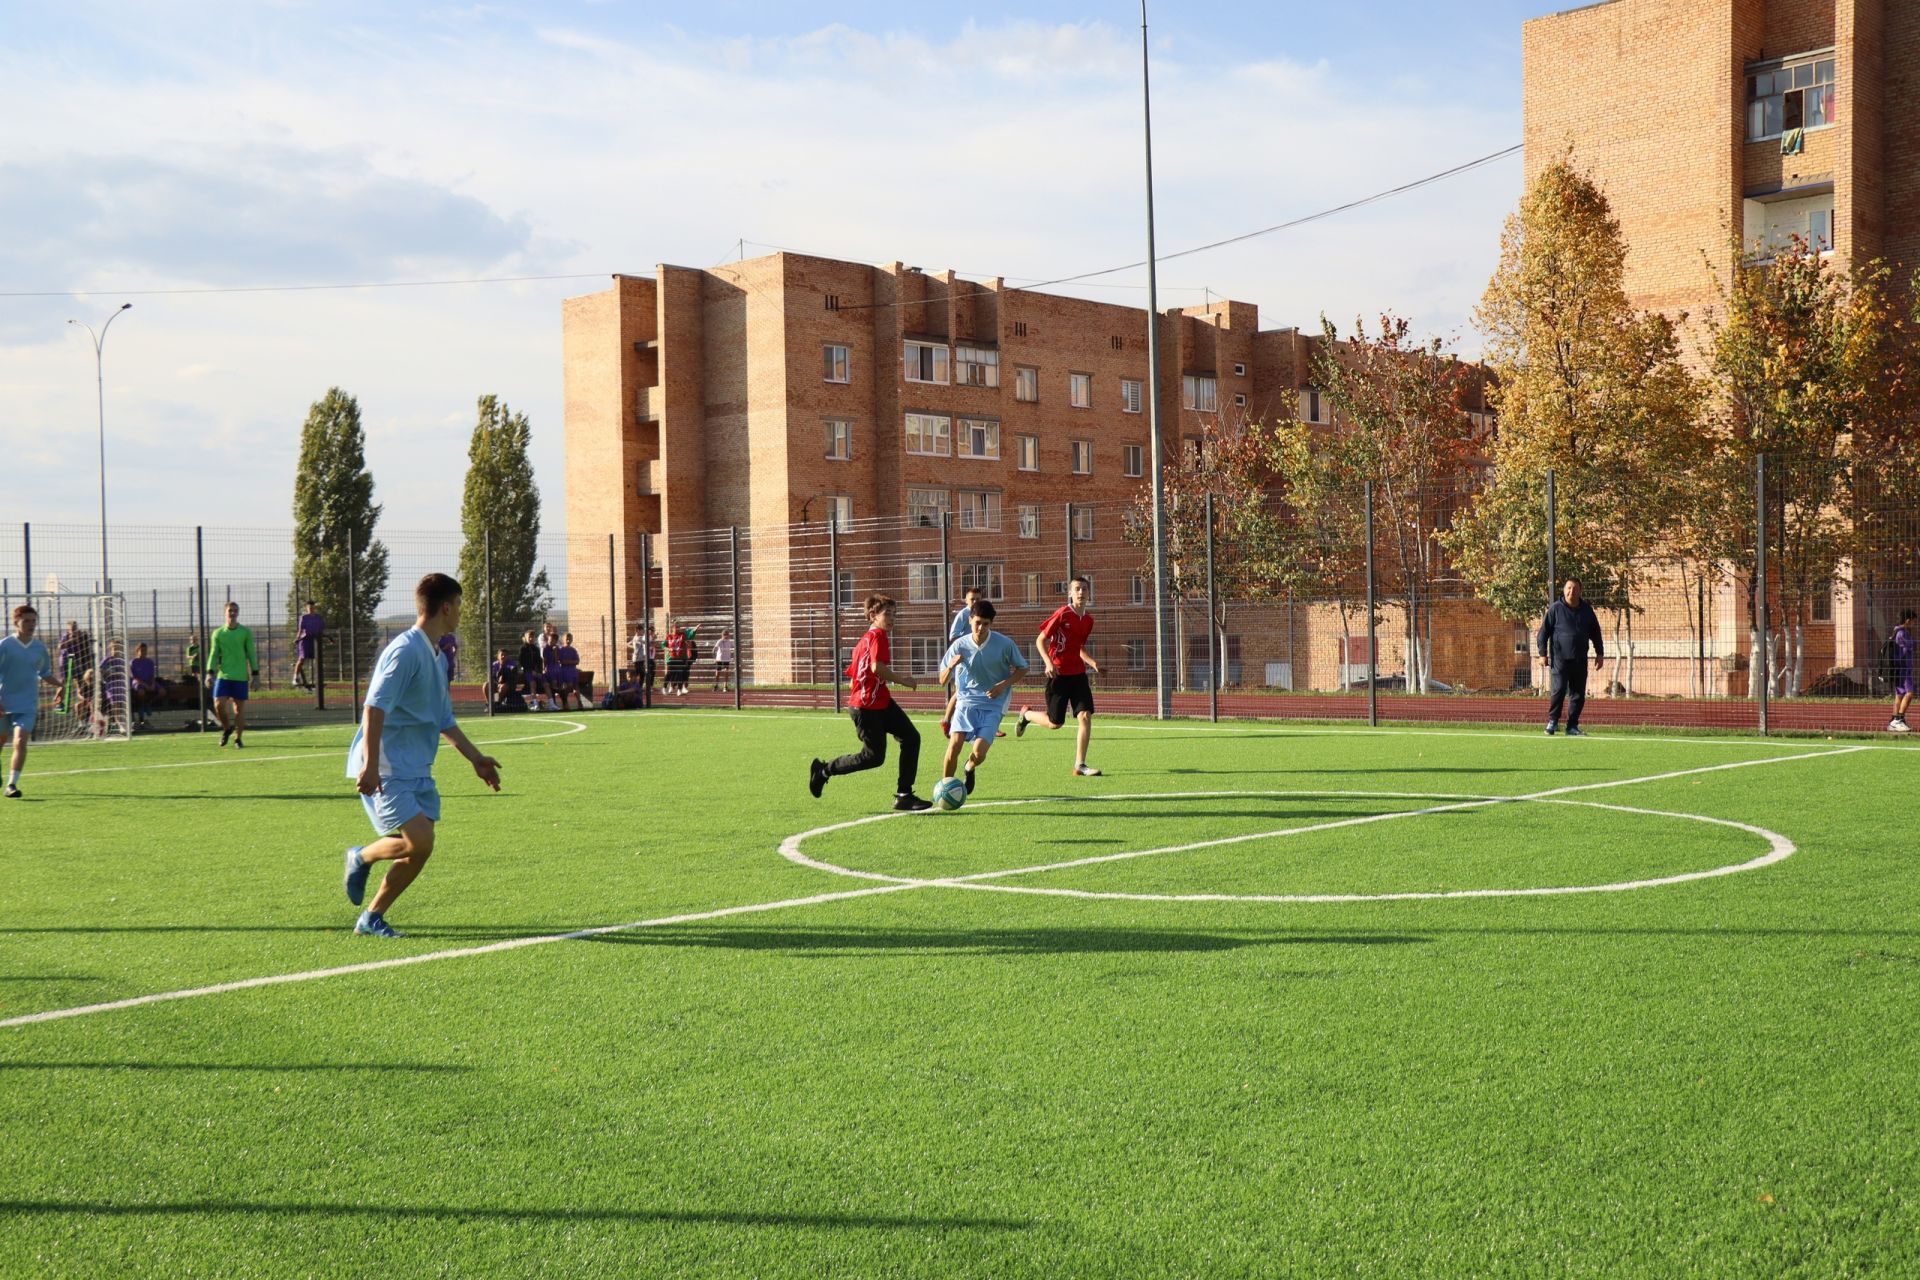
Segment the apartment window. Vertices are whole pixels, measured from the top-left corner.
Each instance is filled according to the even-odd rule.
[[[1023,575],[1023,595],[1024,603],[1031,605],[1039,603],[1041,576],[1038,572],[1028,572]]]
[[[1831,55],[1750,68],[1747,78],[1747,139],[1757,141],[1778,137],[1787,130],[1821,128],[1837,123],[1836,62]]]
[[[1141,379],[1121,379],[1121,388],[1124,412],[1137,414],[1143,412],[1143,391]]]
[[[1745,201],[1745,237],[1748,244],[1762,257],[1769,257],[1785,250],[1793,239],[1798,238],[1813,252],[1824,253],[1834,249],[1834,195],[1828,193],[1808,198],[1765,202]]]
[[[833,343],[824,346],[824,381],[831,383],[850,383],[850,347]]]
[[[904,380],[911,382],[945,384],[949,382],[948,363],[950,350],[944,345],[906,339],[903,345]]]
[[[1094,537],[1094,511],[1088,507],[1076,507],[1073,514],[1072,536],[1075,541],[1091,541]]]
[[[1069,402],[1072,407],[1081,408],[1090,408],[1092,403],[1092,375],[1083,373],[1069,373]]]
[[[1183,376],[1183,406],[1188,409],[1209,412],[1217,411],[1217,379],[1212,375],[1187,374]]]
[[[1139,605],[1146,603],[1147,597],[1147,591],[1144,578],[1138,574],[1133,574],[1130,579],[1130,604]]]
[[[1123,445],[1123,475],[1128,478],[1140,478],[1143,474],[1143,446],[1136,444]]]
[[[1833,621],[1833,607],[1834,601],[1831,586],[1818,592],[1811,601],[1811,620],[1819,623],[1829,623]]]
[[[1075,474],[1091,474],[1093,467],[1093,442],[1084,440],[1071,441],[1072,457],[1071,471]]]
[[[1016,437],[1017,448],[1016,453],[1018,469],[1024,471],[1039,471],[1039,438],[1034,435],[1021,435]]]
[[[833,460],[851,460],[851,421],[843,419],[830,419],[824,421],[825,437],[825,458]]]
[[[828,311],[838,311],[840,308],[840,300],[838,294],[825,294],[823,297],[824,309]]]
[[[1037,367],[1021,365],[1015,367],[1015,400],[1022,402],[1037,402],[1039,398],[1039,380]]]
[[[963,490],[958,493],[958,524],[961,529],[973,531],[997,531],[1001,528],[1002,496],[997,490]]]
[[[942,565],[938,562],[915,562],[908,565],[908,599],[914,603],[944,603],[946,598],[942,576]]]
[[[1236,393],[1233,398],[1233,402],[1236,407],[1245,407],[1247,404],[1247,396],[1243,393]]]
[[[1004,565],[1000,562],[979,562],[959,564],[958,590],[962,596],[969,589],[978,589],[989,600],[999,601],[1004,598]]]
[[[905,417],[906,442],[905,451],[909,454],[932,456],[949,456],[951,452],[951,421],[947,416],[915,413],[907,413]]]
[[[1298,394],[1300,421],[1326,425],[1330,420],[1330,407],[1319,388],[1308,387],[1300,390]]]
[[[978,459],[998,459],[1000,455],[1000,424],[996,420],[963,418],[958,423],[960,457]]]
[[[1023,539],[1037,539],[1039,534],[1039,507],[1034,504],[1023,504],[1017,507],[1017,526],[1018,536]]]
[[[840,570],[839,577],[838,603],[842,608],[853,608],[856,602],[854,591],[854,575],[852,570]]]
[[[1148,646],[1145,638],[1136,637],[1126,640],[1127,664],[1130,671],[1145,671],[1148,667]]]
[[[941,639],[926,637],[915,637],[910,640],[909,652],[912,672],[917,676],[936,676],[948,646]]]
[[[1203,437],[1196,435],[1188,435],[1183,438],[1186,457],[1188,464],[1197,468],[1204,462],[1204,452]]]
[[[1013,324],[1013,332],[1015,337],[1024,337],[1028,336],[1028,331],[1027,322],[1023,321],[1015,321]]]
[[[1242,377],[1246,376],[1246,367],[1244,363],[1235,363],[1233,367],[1235,377]]]
[[[854,514],[852,497],[844,495],[827,495],[828,517],[836,529],[845,531],[850,528]]]
[[[957,345],[955,349],[956,371],[956,381],[963,385],[998,388],[999,384],[998,353],[996,349],[969,345]]]
[[[908,518],[911,525],[938,527],[949,508],[949,492],[943,489],[910,487],[907,491]]]

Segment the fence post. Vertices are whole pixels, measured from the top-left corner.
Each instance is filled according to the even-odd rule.
[[[361,717],[359,673],[357,663],[357,626],[356,622],[357,602],[354,557],[354,546],[351,528],[346,534],[347,613],[348,661],[350,674],[353,721],[358,723]]]
[[[488,716],[492,717],[495,712],[495,692],[492,665],[494,650],[492,627],[493,616],[491,592],[492,583],[490,545],[490,529],[483,530],[483,624],[484,652],[482,656],[482,667],[487,676],[485,691]]]
[[[207,635],[206,579],[204,565],[203,527],[197,525],[195,530],[197,607],[198,611],[198,639],[205,639]],[[203,668],[193,673],[198,693],[198,704],[197,731],[205,733],[207,725],[207,693],[204,667],[208,654],[203,651],[199,657]]]
[[[1366,597],[1368,648],[1368,716],[1370,726],[1378,726],[1376,627],[1373,503],[1373,482],[1369,480],[1364,482],[1365,593]]]
[[[950,619],[953,613],[950,541],[950,512],[943,510],[940,514],[940,535],[942,590],[941,636],[950,626]]]
[[[617,602],[617,578],[614,534],[609,533],[607,540],[607,560],[609,595],[608,617],[610,621],[607,632],[603,637],[603,664],[606,668],[607,690],[617,688],[618,681],[614,674],[618,669],[618,663],[607,643],[610,639],[615,646],[619,645],[618,628],[621,620]]]
[[[314,679],[316,697],[315,710],[321,712],[326,711],[325,696],[326,687],[325,668],[325,650],[327,642],[324,630],[315,636]],[[307,579],[301,593],[303,599],[315,599],[317,595],[312,580]]]
[[[1073,529],[1074,503],[1068,502],[1065,506],[1066,540],[1066,560],[1067,582],[1070,583],[1075,573]],[[1158,653],[1155,661],[1159,660]],[[1158,645],[1156,641],[1156,650]]]
[[[1215,624],[1217,604],[1214,553],[1213,495],[1209,492],[1205,495],[1204,512],[1206,524],[1206,575],[1209,673],[1208,680],[1210,721],[1217,723],[1219,716],[1220,655],[1218,651],[1218,630]]]
[[[736,524],[730,528],[730,556],[732,603],[732,636],[734,647],[732,666],[733,705],[737,711],[743,707],[742,691],[744,664],[744,641],[741,629],[739,528]]]
[[[1768,606],[1766,551],[1767,538],[1766,483],[1766,457],[1763,452],[1756,457],[1756,544],[1757,620],[1759,644],[1758,668],[1752,673],[1758,692],[1758,726],[1763,737],[1769,733],[1769,707],[1768,703],[1771,659]]]
[[[265,678],[268,686],[272,686],[274,645],[273,638],[273,613],[271,605],[271,580],[265,582],[265,610],[267,637],[267,652],[265,666]]]
[[[838,595],[839,568],[837,538],[837,521],[830,515],[828,521],[828,540],[830,579],[829,588],[829,603],[831,664],[834,684],[834,708],[837,714],[844,709],[842,682],[844,672],[839,661],[840,645],[840,619]]]
[[[1557,580],[1557,500],[1554,470],[1547,469],[1547,571],[1546,598],[1549,604],[1556,598],[1560,585]]]
[[[31,543],[31,529],[30,522],[22,522],[24,567],[23,599],[25,603],[31,603],[34,595]]]

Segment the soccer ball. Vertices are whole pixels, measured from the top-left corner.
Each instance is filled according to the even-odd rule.
[[[942,811],[955,811],[962,807],[967,797],[966,787],[964,782],[957,778],[944,778],[933,789],[932,798],[935,806]]]

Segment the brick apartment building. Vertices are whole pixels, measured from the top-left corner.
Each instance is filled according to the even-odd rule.
[[[1079,569],[1093,568],[1107,670],[1150,684],[1151,605],[1140,584],[1142,553],[1124,542],[1121,515],[1146,483],[1148,456],[1146,313],[1141,309],[1007,288],[896,264],[876,267],[785,252],[710,269],[661,266],[652,277],[617,276],[611,288],[564,303],[566,476],[569,529],[615,531],[614,613],[629,620],[640,615],[638,535],[649,533],[658,574],[648,585],[654,614],[715,608],[711,547],[691,566],[683,533],[735,525],[761,531],[908,518],[909,533],[949,513],[954,594],[975,578],[1017,613],[1004,628],[1019,636],[1057,605],[1067,542]],[[1191,447],[1215,413],[1326,420],[1309,380],[1314,340],[1292,329],[1261,330],[1253,304],[1221,301],[1161,315],[1161,417],[1167,450]],[[1342,661],[1340,626],[1321,608],[1243,610],[1224,641],[1235,683],[1337,688]],[[802,643],[804,590],[794,586],[796,537],[756,536],[750,542],[755,674],[763,683],[826,676],[799,654],[818,647],[817,633]],[[1513,676],[1512,629],[1468,607],[1472,619],[1436,637],[1436,673],[1505,688]],[[876,586],[924,604],[947,598],[929,536],[894,555],[899,571],[887,580],[854,581],[842,601],[848,643],[860,624],[853,598]],[[571,582],[606,581],[609,563],[599,547],[582,544]],[[913,637],[913,662],[923,667],[944,630]],[[944,616],[926,611],[920,630],[944,626]],[[1191,638],[1188,657],[1204,652],[1204,639]]]
[[[1523,27],[1525,162],[1528,179],[1571,146],[1577,163],[1603,184],[1628,245],[1626,284],[1636,306],[1689,317],[1686,330],[1697,345],[1702,320],[1734,266],[1736,235],[1752,254],[1796,234],[1831,251],[1841,265],[1885,258],[1903,280],[1920,260],[1920,124],[1907,108],[1920,84],[1920,5],[1908,0],[1610,0],[1527,22]],[[1885,594],[1873,604],[1842,590],[1828,606],[1817,605],[1806,645],[1809,674],[1866,664],[1896,602]],[[1745,656],[1743,595],[1730,589],[1709,603],[1709,629],[1728,689],[1745,692],[1745,676],[1732,673]],[[1657,628],[1640,650],[1648,658],[1683,655],[1689,643],[1684,627],[1650,618]],[[1685,661],[1680,659],[1665,686],[1681,692]]]

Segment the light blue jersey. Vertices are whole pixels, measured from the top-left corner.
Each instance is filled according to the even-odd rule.
[[[53,672],[51,658],[43,641],[38,636],[23,645],[15,634],[0,638],[0,707],[31,717],[38,704],[38,684],[42,677],[51,677]]]
[[[971,629],[971,613],[969,609],[963,606],[956,613],[950,625],[948,638],[950,642],[970,635]]]
[[[970,633],[953,641],[942,662],[942,668],[957,657],[960,661],[953,674],[958,707],[990,708],[1000,713],[1006,712],[1012,693],[1011,684],[996,697],[988,697],[988,691],[1015,672],[1028,670],[1028,664],[1016,643],[998,632],[990,632],[985,644],[976,644]]]
[[[416,626],[395,638],[382,653],[371,677],[365,705],[386,713],[381,741],[380,775],[384,779],[430,779],[441,733],[455,725],[446,670],[435,644]],[[356,778],[364,764],[363,727],[357,730],[350,749],[346,777]]]

